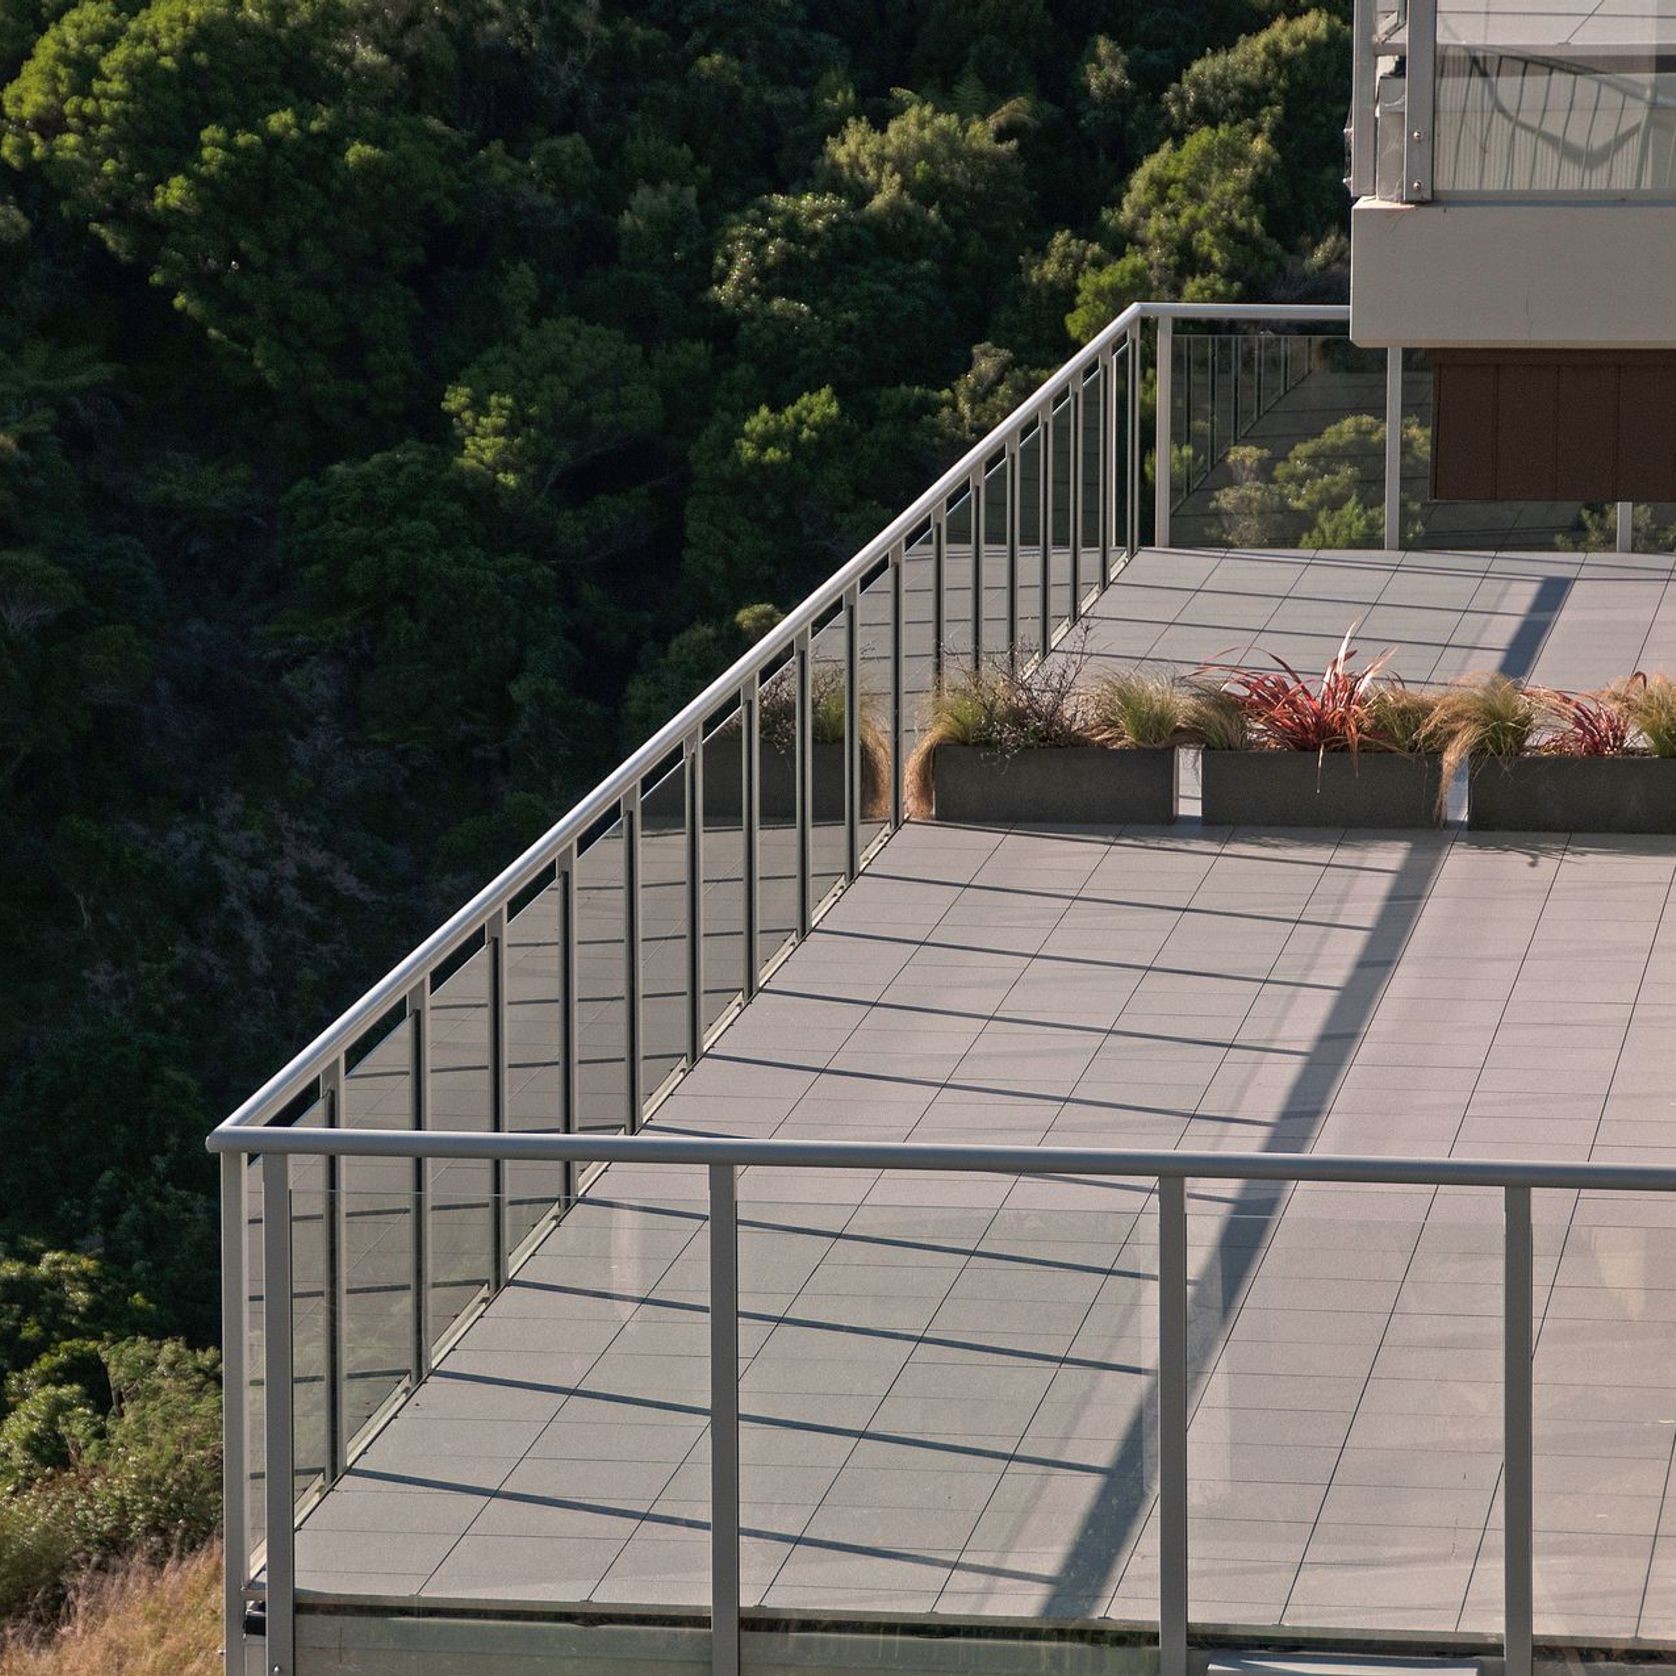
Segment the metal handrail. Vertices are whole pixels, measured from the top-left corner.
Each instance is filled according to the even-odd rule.
[[[1676,1192],[1676,1166],[1369,1155],[1162,1151],[1113,1148],[897,1142],[837,1142],[641,1134],[632,1136],[523,1134],[488,1134],[466,1131],[279,1129],[262,1132],[222,1129],[205,1142],[215,1154],[390,1157],[711,1166],[1068,1175],[1105,1174],[1230,1180],[1577,1190]]]

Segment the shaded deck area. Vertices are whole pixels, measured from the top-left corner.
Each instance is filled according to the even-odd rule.
[[[689,1133],[1669,1161],[1676,1155],[1676,841],[1222,830],[1187,822],[1171,829],[1032,831],[913,825],[899,833],[658,1110],[656,1125]],[[1147,1621],[1156,1615],[1154,1213],[1143,1183],[751,1171],[739,1180],[744,1604],[779,1611]],[[1498,1199],[1468,1192],[1199,1185],[1190,1189],[1192,1616],[1199,1623],[1493,1634],[1499,1621],[1500,1309]],[[299,1585],[379,1598],[703,1607],[708,1592],[707,1253],[703,1183],[696,1173],[611,1167],[545,1239],[301,1529]],[[1676,662],[1670,556],[1147,553],[1132,562],[1089,619],[1087,656],[1183,665],[1267,653],[1318,668],[1354,619],[1414,683],[1487,667],[1577,685]],[[1553,1636],[1676,1642],[1676,1210],[1647,1197],[1537,1194],[1536,1627]],[[547,1071],[531,1062],[513,1093],[534,1113]]]

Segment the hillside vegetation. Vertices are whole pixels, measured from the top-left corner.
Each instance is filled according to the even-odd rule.
[[[51,1611],[80,1567],[114,1553],[167,1554],[214,1524],[215,1235],[204,1131],[741,648],[749,634],[836,565],[1072,349],[1132,299],[1340,296],[1349,0],[549,0],[0,0],[0,1095],[0,1615]]]
[[[78,1588],[63,1620],[46,1628],[29,1630],[0,1645],[0,1676],[221,1676],[220,1549],[212,1545],[185,1559],[158,1564],[137,1561],[90,1579]]]

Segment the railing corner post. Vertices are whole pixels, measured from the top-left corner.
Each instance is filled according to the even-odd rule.
[[[740,1533],[738,1354],[739,1283],[737,1229],[737,1172],[733,1164],[709,1165],[711,1456],[711,1587],[712,1676],[738,1676],[740,1665]]]
[[[1158,1357],[1160,1601],[1160,1676],[1187,1676],[1188,1566],[1187,1370],[1187,1235],[1185,1181],[1181,1176],[1163,1176],[1158,1180]]]
[[[1505,1616],[1504,1645],[1506,1676],[1531,1676],[1533,1629],[1533,1364],[1533,1248],[1530,1187],[1526,1186],[1504,1187],[1504,1459],[1503,1463]]]
[[[248,1570],[247,1494],[249,1481],[247,1352],[249,1342],[246,1249],[248,1218],[245,1188],[249,1164],[243,1152],[228,1150],[220,1157],[221,1217],[224,1498],[223,1507],[224,1590],[223,1605],[226,1676],[246,1676],[243,1649],[244,1591]]]
[[[293,1317],[292,1218],[288,1155],[282,1152],[262,1153],[264,1412],[265,1578],[266,1665],[271,1676],[294,1676],[295,1559],[293,1401]]]

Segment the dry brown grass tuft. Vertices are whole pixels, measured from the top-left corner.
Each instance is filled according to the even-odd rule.
[[[66,1614],[56,1627],[15,1633],[0,1642],[0,1676],[200,1676],[219,1676],[221,1563],[219,1547],[213,1546],[164,1564],[138,1561],[88,1576],[74,1591]]]

